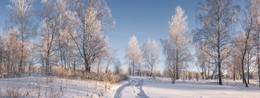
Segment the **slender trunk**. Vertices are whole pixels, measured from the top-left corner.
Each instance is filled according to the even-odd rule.
[[[179,60],[178,55],[179,57],[178,53],[178,49],[176,49],[176,62],[175,69],[176,67],[175,72],[176,72],[175,77],[178,81],[179,78],[179,72],[178,68],[179,64]]]
[[[108,73],[109,65],[108,63],[106,67],[105,73]]]
[[[175,71],[175,78],[174,76],[175,80],[178,79],[178,64],[176,60]]]
[[[49,67],[49,61],[47,56],[46,59],[45,64],[46,62],[45,67],[45,75],[49,75],[49,69],[48,71]]]
[[[135,63],[133,59],[132,70],[132,74],[134,77],[134,73],[136,72],[134,72],[135,68],[133,67],[135,67]]]
[[[73,66],[73,70],[76,71],[76,62],[74,58]]]
[[[151,68],[150,72],[151,70],[150,74],[150,78],[153,74],[153,64],[151,67]]]
[[[248,64],[247,69],[247,81],[249,85],[250,72],[249,74],[250,59],[249,51],[248,49],[248,53],[247,57],[248,55],[247,62],[247,66]]]
[[[244,69],[244,64],[246,52],[248,51],[248,47],[247,43],[248,45],[249,33],[251,31],[248,31],[246,35],[245,43],[243,44],[245,44],[244,49],[242,56],[241,64],[242,66],[242,73],[243,81],[245,84],[247,88],[248,86],[245,76]]]
[[[174,66],[172,66],[172,75],[171,80],[172,78],[172,83],[175,84],[176,76],[176,71]],[[171,62],[170,64],[172,64]]]
[[[100,72],[100,61],[98,61],[97,70],[98,75]]]
[[[233,67],[233,81],[235,81],[235,67]]]
[[[23,61],[23,49],[24,45],[23,47],[23,40],[22,42],[21,55],[20,59],[19,68],[19,73],[22,73]]]
[[[219,85],[222,85],[222,79],[221,66],[221,57],[220,44],[220,33],[218,30],[218,34],[217,38],[218,36],[217,41],[217,50],[218,58],[217,56],[218,63],[217,61],[218,69],[218,75],[219,81]]]
[[[257,47],[257,60],[258,68],[258,72],[259,84],[259,88],[260,86],[260,63],[259,52],[260,48],[259,50],[259,44]]]

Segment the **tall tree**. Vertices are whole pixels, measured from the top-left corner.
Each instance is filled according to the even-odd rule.
[[[200,25],[198,26],[199,28],[195,31],[196,33],[194,37],[194,41],[197,42],[203,42],[206,44],[207,50],[212,50],[210,51],[206,51],[209,56],[214,60],[218,68],[218,73],[219,85],[222,85],[222,71],[221,69],[223,61],[229,56],[231,52],[232,38],[231,34],[232,32],[232,27],[237,18],[236,17],[237,12],[238,14],[239,7],[233,4],[233,0],[201,0],[204,2],[200,2],[197,7],[198,13],[197,18],[198,16],[198,21]]]
[[[254,31],[253,36],[254,44],[253,44],[255,47],[256,59],[256,63],[258,67],[258,71],[259,85],[260,88],[260,55],[259,57],[260,53],[260,5],[259,7],[260,3],[260,0],[248,0],[249,2],[249,7],[251,10],[254,17],[255,33]]]
[[[17,45],[21,42],[16,38],[16,37],[18,30],[14,28],[15,29],[10,29],[7,31],[7,35],[3,38],[4,42],[3,42],[5,54],[4,53],[5,57],[4,56],[6,63],[7,66],[6,66],[8,77],[13,76],[13,72],[14,73],[18,72],[20,70],[18,69],[18,71],[15,70],[15,66],[17,68],[20,68],[18,66],[19,56],[20,54],[16,52],[19,51],[19,49]]]
[[[136,37],[134,36],[133,36],[129,38],[129,40],[126,50],[126,56],[125,56],[129,65],[129,70],[130,68],[129,73],[131,75],[135,75],[136,72],[138,76],[139,75],[140,75],[141,66],[143,55],[142,51],[138,43],[138,41]]]
[[[3,40],[1,36],[0,37],[0,74],[2,75],[4,72],[3,60],[4,56],[4,49]]]
[[[41,10],[41,14],[42,24],[41,33],[42,39],[40,43],[40,51],[44,62],[43,62],[45,66],[45,74],[48,75],[50,74],[52,68],[51,64],[52,66],[54,62],[57,62],[57,53],[54,52],[58,49],[58,35],[61,31],[62,33],[64,28],[65,30],[66,21],[63,20],[66,20],[66,8],[67,6],[65,1],[61,0],[46,0],[48,1],[43,0],[41,3],[43,4],[43,8]]]
[[[116,59],[114,62],[114,74],[118,75],[121,74],[122,70],[121,67],[121,63],[119,59]]]
[[[11,13],[10,18],[11,28],[15,27],[18,28],[17,36],[21,42],[19,45],[19,52],[21,52],[19,57],[20,59],[19,63],[19,67],[18,68],[20,73],[23,72],[24,69],[22,68],[26,65],[24,64],[28,61],[26,61],[25,50],[24,50],[26,46],[25,47],[25,42],[35,33],[35,29],[33,25],[33,17],[32,19],[33,11],[33,4],[34,0],[11,0],[9,1],[13,4],[8,6],[7,6],[9,10],[10,8]]]
[[[115,60],[116,56],[116,51],[113,51],[111,47],[106,48],[108,49],[105,57],[106,65],[105,69],[105,73],[108,73],[110,65],[114,63],[116,59]]]
[[[210,72],[212,68],[211,63],[209,55],[205,52],[206,47],[204,43],[199,43],[199,48],[195,51],[197,51],[197,57],[198,67],[200,68],[201,72],[202,79],[208,79],[209,77]]]
[[[91,66],[97,58],[101,57],[104,54],[105,48],[107,45],[105,37],[102,35],[102,31],[104,31],[110,28],[114,23],[111,13],[110,8],[109,8],[104,0],[75,0],[74,3],[73,7],[76,13],[77,13],[76,18],[78,19],[78,23],[77,36],[72,36],[74,41],[77,45],[77,47],[81,56],[84,61],[85,69],[86,73],[91,71]]]
[[[187,62],[191,60],[191,55],[189,49],[188,39],[185,35],[187,28],[188,24],[186,20],[187,18],[187,16],[185,16],[184,11],[179,5],[175,10],[176,10],[176,14],[173,16],[171,21],[169,24],[169,28],[170,36],[166,39],[162,41],[163,46],[163,50],[164,54],[166,57],[166,61],[167,65],[169,65],[172,70],[172,77],[173,81],[171,82],[175,83],[175,79],[179,79],[179,69],[184,66]]]
[[[146,66],[148,66],[150,72],[150,76],[153,76],[153,72],[156,65],[157,64],[159,63],[159,59],[158,46],[156,40],[149,40],[145,43],[144,44],[142,48],[143,52],[144,61],[146,64]]]

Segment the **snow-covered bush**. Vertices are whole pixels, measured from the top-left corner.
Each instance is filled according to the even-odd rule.
[[[8,87],[6,90],[6,92],[8,96],[8,98],[19,98],[23,96],[22,92],[21,92],[20,88],[12,86],[13,87]]]

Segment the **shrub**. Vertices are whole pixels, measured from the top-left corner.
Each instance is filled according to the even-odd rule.
[[[8,98],[18,98],[22,97],[22,92],[21,94],[20,88],[14,87],[9,87],[6,89],[7,95],[8,93]]]

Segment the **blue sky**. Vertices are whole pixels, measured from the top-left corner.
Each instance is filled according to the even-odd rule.
[[[169,35],[168,28],[168,23],[171,19],[171,18],[175,13],[175,8],[178,6],[182,7],[185,11],[185,13],[188,17],[187,21],[188,21],[189,31],[196,27],[195,20],[196,17],[195,10],[198,0],[106,0],[107,3],[111,10],[113,17],[116,21],[116,25],[109,31],[104,33],[109,37],[110,44],[113,48],[118,50],[118,57],[121,59],[122,63],[126,64],[124,59],[125,53],[125,48],[127,45],[130,36],[135,35],[139,42],[140,46],[149,39],[154,39],[158,42],[160,49],[159,51],[161,60],[159,65],[156,67],[161,70],[162,70],[164,66],[164,62],[161,48],[160,39],[164,39]],[[1,0],[0,5],[0,34],[3,35],[2,32],[5,26],[4,22],[8,19],[9,14],[7,8],[6,10],[6,5],[10,4],[8,0]],[[39,0],[38,0],[34,7],[39,8]]]
[[[127,45],[130,36],[135,35],[139,41],[139,45],[141,45],[149,39],[153,39],[157,40],[158,44],[160,47],[159,54],[160,52],[160,64],[158,64],[157,68],[161,70],[163,70],[164,66],[164,62],[161,48],[160,39],[165,39],[168,35],[169,34],[168,29],[168,23],[171,19],[172,15],[174,15],[176,6],[181,6],[185,11],[186,15],[188,16],[189,28],[189,29],[193,29],[195,21],[195,8],[196,0],[140,0],[108,0],[107,3],[111,9],[112,13],[113,16],[116,22],[116,23],[115,27],[111,29],[111,31],[106,33],[108,36],[110,40],[111,45],[115,48],[119,49],[118,54],[120,58],[124,61],[125,52],[125,48]]]

